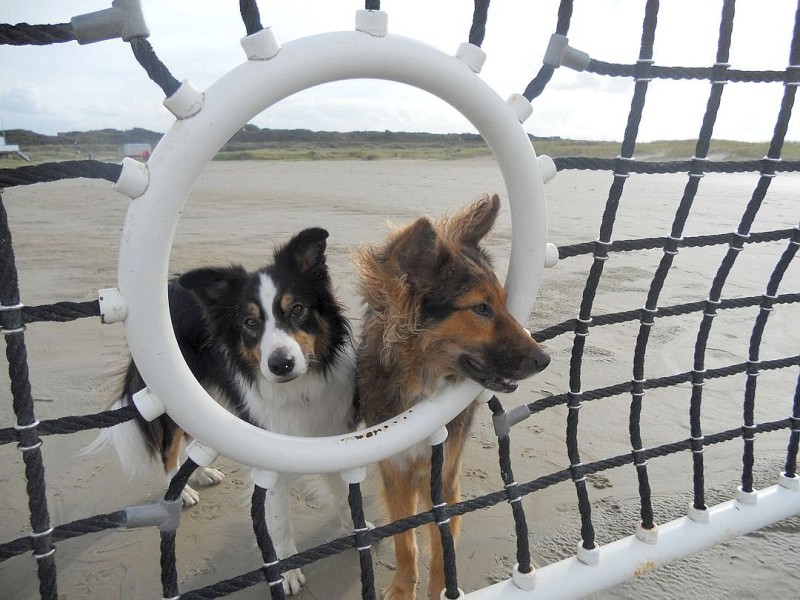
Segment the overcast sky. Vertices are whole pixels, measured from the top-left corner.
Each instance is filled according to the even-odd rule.
[[[141,127],[166,132],[174,119],[162,105],[163,94],[134,59],[127,44],[114,40],[83,46],[73,42],[48,46],[0,46],[0,116],[6,129],[28,129],[47,134],[76,130]],[[403,85],[376,81],[336,82],[303,92],[275,105],[252,122],[261,127],[346,131],[361,130],[464,132],[475,130],[459,113],[433,96]],[[154,49],[175,77],[204,89],[245,59],[239,41],[245,33],[236,0],[142,0]],[[590,139],[621,140],[634,87],[630,79],[602,77],[560,68],[541,97],[524,127],[535,135]],[[540,68],[545,48],[556,24],[558,0],[493,0],[483,47],[488,57],[481,75],[503,99],[522,91]],[[645,0],[576,0],[569,37],[571,45],[603,61],[635,63],[639,49]],[[657,65],[708,66],[714,64],[722,0],[661,0],[654,56]],[[738,0],[730,61],[732,68],[781,70],[786,67],[796,4],[794,0]],[[381,8],[389,14],[389,32],[419,39],[452,55],[467,38],[472,16],[472,0],[383,0]],[[710,87],[707,82],[655,81],[650,87],[639,140],[696,138]],[[355,11],[364,6],[363,0],[259,0],[262,24],[272,27],[281,42],[328,31],[353,30]],[[770,140],[783,91],[782,84],[731,83],[726,88],[714,137],[752,141]],[[72,16],[107,8],[111,0],[2,0],[3,23],[64,23]],[[793,119],[787,138],[800,141],[800,118]]]

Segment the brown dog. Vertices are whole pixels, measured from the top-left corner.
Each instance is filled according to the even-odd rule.
[[[499,212],[500,200],[496,195],[482,198],[448,218],[432,221],[426,216],[394,232],[384,246],[362,248],[356,256],[366,308],[363,325],[363,338],[357,353],[357,384],[362,414],[368,427],[385,421],[433,394],[442,384],[469,378],[496,392],[512,392],[519,381],[545,368],[550,359],[505,307],[506,295],[494,272],[489,257],[479,244],[491,229]],[[430,508],[430,447],[422,443],[380,463],[384,486],[384,499],[392,521],[416,513],[419,498]],[[443,494],[448,505],[460,501],[461,454],[476,410],[473,403],[449,423],[443,471]],[[414,599],[418,576],[416,536],[413,530],[395,536],[396,573],[383,598]],[[438,529],[430,527],[432,553],[427,597],[438,599],[444,584],[442,549]],[[459,517],[450,517],[453,537],[458,535]]]

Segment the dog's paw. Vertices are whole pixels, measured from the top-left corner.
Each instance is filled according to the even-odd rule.
[[[199,500],[199,494],[193,488],[188,485],[186,485],[181,493],[182,506],[187,507],[194,506]]]
[[[415,600],[416,596],[416,587],[413,583],[400,586],[397,582],[393,582],[388,588],[381,590],[381,600]]]
[[[300,568],[287,571],[282,574],[283,578],[283,584],[284,594],[292,596],[298,594],[306,581],[305,577]]]
[[[224,479],[225,475],[220,471],[210,467],[201,467],[196,469],[190,478],[193,484],[200,486],[209,486],[219,484]]]

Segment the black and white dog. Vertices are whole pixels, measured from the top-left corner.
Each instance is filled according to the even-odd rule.
[[[171,281],[168,289],[171,318],[180,349],[193,374],[217,401],[246,422],[273,432],[299,436],[329,436],[355,429],[354,385],[355,363],[350,327],[334,294],[325,258],[327,230],[312,227],[302,231],[275,251],[273,263],[252,273],[239,266],[194,269]],[[183,461],[187,435],[165,414],[149,423],[141,419],[108,429],[93,445],[93,450],[111,441],[129,474],[160,460],[170,479]],[[276,486],[267,492],[266,519],[279,559],[297,553],[289,511],[290,489],[296,477],[281,475]],[[347,487],[337,473],[326,477],[344,528],[352,529],[347,501]],[[127,405],[132,395],[146,386],[136,367],[131,360],[117,406]],[[224,476],[216,469],[199,467],[190,482],[201,485],[217,484]],[[284,574],[284,591],[296,595],[305,579],[298,569]],[[196,491],[187,485],[182,494],[184,505],[194,505],[198,499]]]

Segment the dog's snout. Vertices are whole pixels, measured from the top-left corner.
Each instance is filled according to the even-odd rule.
[[[268,357],[268,367],[270,371],[277,376],[285,376],[292,372],[295,366],[294,358],[290,355],[283,351],[276,351]]]
[[[539,350],[533,355],[533,360],[535,367],[537,373],[545,369],[550,363],[551,358],[548,354],[541,350]]]

